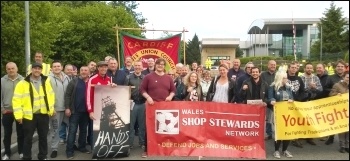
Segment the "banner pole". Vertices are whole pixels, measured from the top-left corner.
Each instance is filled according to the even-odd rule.
[[[184,54],[183,52],[184,58],[184,65],[186,65],[186,51],[185,53],[186,48],[185,37],[185,30],[186,32],[185,27],[183,27],[183,32],[182,30],[183,38],[183,48]]]
[[[117,47],[117,51],[118,65],[119,70],[121,66],[120,65],[121,60],[120,59],[119,43],[119,30],[118,32],[119,29],[117,23],[115,29],[116,27],[116,35]]]

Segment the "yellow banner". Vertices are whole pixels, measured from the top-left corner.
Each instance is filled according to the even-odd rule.
[[[344,94],[317,100],[313,101],[305,102],[297,102],[289,103],[285,101],[276,103],[274,108],[275,134],[275,140],[290,140],[300,138],[317,138],[349,131],[349,93]]]

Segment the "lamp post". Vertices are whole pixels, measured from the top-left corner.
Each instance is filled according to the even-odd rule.
[[[320,31],[321,29],[320,33],[321,31],[320,36],[320,63],[322,60],[322,40],[323,42],[322,37],[322,24],[320,24]]]

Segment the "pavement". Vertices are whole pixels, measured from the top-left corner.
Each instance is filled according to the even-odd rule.
[[[349,153],[342,153],[338,152],[339,148],[339,143],[337,135],[333,144],[329,145],[325,145],[323,141],[318,140],[320,139],[315,139],[316,145],[310,145],[303,141],[304,148],[298,148],[291,145],[289,146],[288,150],[292,153],[294,157],[287,160],[349,160]],[[117,158],[113,158],[113,160],[121,160],[119,159],[126,160],[199,160],[199,158],[200,157],[191,157],[169,156],[154,156],[145,158],[141,158],[142,151],[141,147],[135,146],[131,151],[129,157]],[[266,143],[267,160],[277,160],[272,155],[274,151],[274,141],[269,139]],[[48,158],[51,160],[68,160],[65,154],[65,150],[66,144],[62,145],[59,145],[58,154],[57,158]],[[76,151],[73,160],[92,160],[92,154],[86,154]],[[241,160],[246,158],[231,158],[209,157],[202,157],[200,160],[225,160],[229,159],[236,160]],[[32,152],[32,156],[33,160],[37,160],[38,147],[38,143],[37,141],[33,143]],[[13,153],[14,153],[11,158],[13,160],[18,160],[19,156],[16,152],[17,150],[15,146]],[[50,157],[51,152],[50,145],[51,137],[48,137],[49,150],[48,157]],[[135,137],[135,141],[134,145],[138,145],[137,142],[137,137]],[[281,159],[288,159],[282,156]],[[86,149],[90,149],[89,145]],[[110,158],[105,160],[111,160]],[[251,160],[250,158],[245,160]],[[3,143],[2,146],[3,149]]]

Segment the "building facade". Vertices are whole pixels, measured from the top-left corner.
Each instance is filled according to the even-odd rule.
[[[253,21],[251,25],[248,30],[248,37],[246,41],[240,41],[240,47],[243,51],[245,57],[260,56],[278,56],[282,57],[290,55],[294,55],[293,41],[293,22],[291,18],[286,18],[282,19],[260,19]],[[310,50],[313,43],[320,39],[319,35],[320,31],[318,29],[317,25],[321,20],[318,18],[294,18],[294,25],[296,32],[296,55],[299,57],[297,58],[306,59],[310,58]],[[349,22],[348,18],[345,19]]]
[[[201,62],[205,62],[208,57],[213,63],[213,65],[218,65],[220,64],[220,60],[229,60],[231,63],[235,58],[236,52],[236,48],[239,46],[240,40],[239,38],[203,38],[200,45],[201,53]]]

